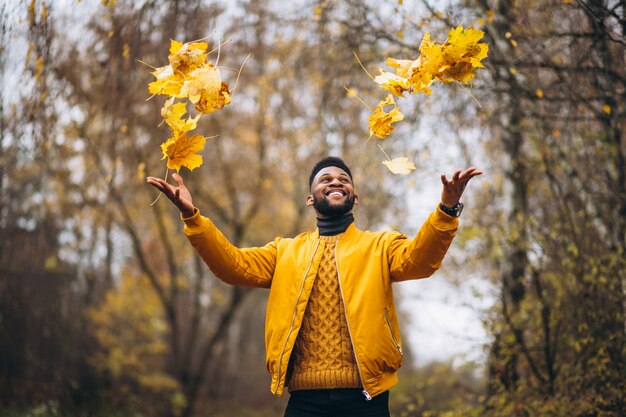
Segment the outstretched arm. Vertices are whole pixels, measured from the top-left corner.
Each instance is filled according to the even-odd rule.
[[[242,249],[235,247],[209,219],[201,215],[194,205],[191,194],[185,185],[181,176],[173,173],[173,177],[179,186],[171,185],[161,178],[148,177],[147,182],[163,193],[180,211],[185,224],[185,233],[190,241],[201,257],[217,277],[229,284],[252,287],[270,287],[276,262],[276,242],[271,242],[263,247]]]
[[[176,187],[159,178],[153,177],[147,177],[147,182],[163,193],[180,211],[183,217],[186,218],[192,217],[195,211],[191,194],[185,185],[181,176],[174,172],[173,177],[179,186]]]
[[[429,217],[421,227],[416,237],[411,240],[401,234],[393,241],[389,249],[390,268],[392,279],[398,281],[409,279],[422,278],[430,276],[440,267],[444,257],[455,235],[458,225],[458,219],[445,213],[438,207]],[[483,173],[483,172],[472,167],[464,171],[458,169],[454,174],[449,182],[443,173],[441,179],[443,186],[441,202],[445,207],[452,208],[458,204],[466,186],[470,179]]]

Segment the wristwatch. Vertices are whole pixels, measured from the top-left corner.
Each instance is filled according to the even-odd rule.
[[[450,208],[445,206],[443,203],[440,203],[439,208],[445,213],[452,217],[459,217],[463,211],[464,205],[462,202],[458,202],[457,204]]]

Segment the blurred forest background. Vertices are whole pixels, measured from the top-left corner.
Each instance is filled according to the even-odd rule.
[[[150,206],[157,193],[145,183],[145,175],[163,176],[166,168],[158,145],[168,137],[167,126],[159,126],[163,97],[149,98],[150,65],[165,66],[170,39],[189,41],[207,37],[211,48],[230,38],[221,50],[222,75],[233,86],[240,63],[250,53],[231,105],[202,119],[197,131],[211,137],[203,153],[205,164],[194,172],[182,171],[197,205],[239,246],[261,245],[279,235],[292,235],[315,226],[303,203],[310,164],[327,153],[343,156],[352,167],[363,204],[357,209],[358,224],[365,229],[396,226],[405,232],[412,218],[411,208],[425,183],[438,181],[437,173],[474,164],[488,172],[469,187],[459,236],[438,280],[457,270],[460,289],[465,275],[478,277],[496,291],[492,304],[482,315],[489,338],[480,362],[463,363],[448,361],[418,365],[408,356],[390,401],[394,416],[626,416],[625,314],[626,250],[626,0],[419,0],[171,1],[7,0],[1,2],[0,199],[0,414],[11,416],[280,416],[287,396],[272,399],[264,366],[263,321],[267,293],[223,286],[198,259],[184,237],[176,209],[164,199]],[[424,32],[441,43],[458,24],[484,29],[490,55],[469,89],[456,85],[434,86],[432,96],[407,98],[406,119],[382,145],[388,154],[408,154],[419,168],[406,178],[387,173],[374,139],[367,143],[367,109],[344,90],[347,85],[373,106],[384,96],[354,60],[353,51],[374,75],[387,57],[415,59]]]

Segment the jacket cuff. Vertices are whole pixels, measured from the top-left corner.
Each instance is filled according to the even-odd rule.
[[[203,219],[198,208],[194,208],[194,214],[189,217],[184,217],[181,212],[180,216],[181,220],[185,223],[185,233],[189,232],[193,233],[194,230],[198,230],[202,228],[203,223]]]
[[[444,230],[450,230],[458,228],[459,220],[457,217],[453,217],[443,212],[438,205],[436,209],[432,215],[432,220],[434,225],[437,229]]]

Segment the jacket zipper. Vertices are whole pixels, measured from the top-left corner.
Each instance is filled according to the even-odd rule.
[[[387,308],[384,308],[384,312],[385,318],[391,334],[391,336],[395,345],[401,356],[403,355],[403,353],[402,349],[395,336],[389,317]]]
[[[297,306],[301,295],[303,291],[306,278],[311,268],[313,260],[318,248],[320,243],[320,239],[318,239],[317,244],[311,257],[306,271],[302,279],[301,286],[295,303],[294,308],[292,319],[291,326],[287,335],[284,342],[283,347],[279,356],[278,362],[277,377],[278,375],[276,389],[273,391],[276,396],[280,385],[281,367],[282,359],[286,346],[288,340],[293,330],[297,313]]]
[[[340,293],[344,308],[344,314],[346,322],[347,328],[356,362],[358,372],[361,383],[363,387],[362,393],[365,397],[366,401],[370,401],[372,398],[366,389],[363,378],[358,359],[353,339],[351,333],[347,315],[347,309],[343,293],[339,271],[338,261],[337,256],[337,249],[339,242],[337,242],[335,246],[334,254],[338,281]]]

